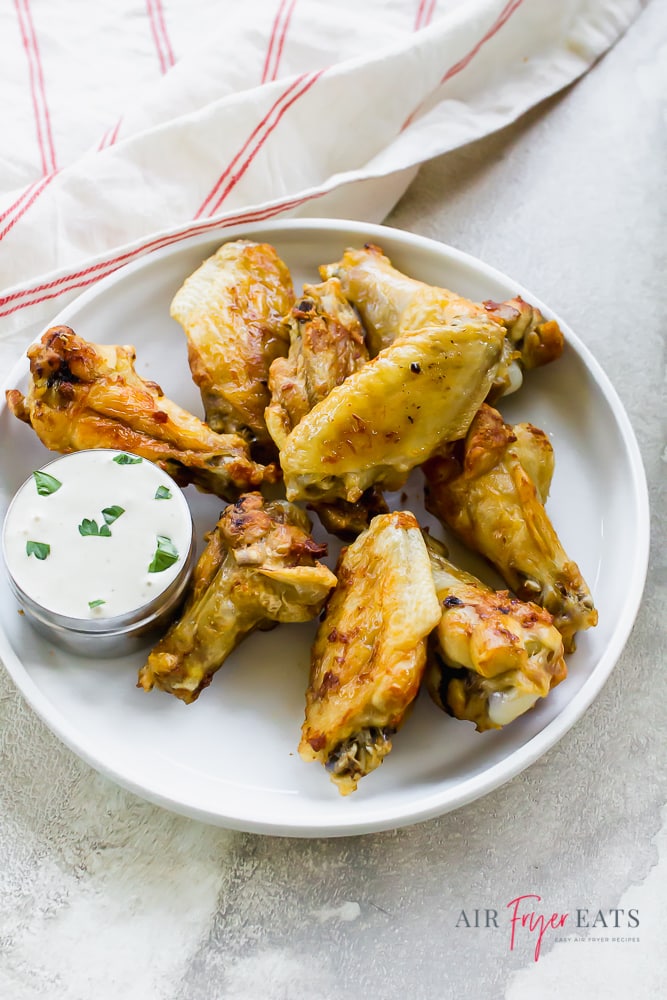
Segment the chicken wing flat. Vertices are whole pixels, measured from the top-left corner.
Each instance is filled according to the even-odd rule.
[[[200,388],[207,422],[216,432],[241,433],[262,451],[271,441],[264,418],[264,412],[269,402],[268,378],[270,365],[278,357],[287,354],[289,339],[284,320],[295,300],[289,270],[272,246],[245,241],[225,243],[191,275],[176,294],[171,304],[171,316],[182,325],[187,336],[190,367],[195,382]]]
[[[402,487],[411,469],[427,460],[443,443],[461,438],[488,392],[495,377],[502,350],[505,330],[482,310],[478,316],[469,319],[455,318],[450,325],[429,326],[398,339],[339,385],[301,419],[288,436],[279,452],[288,498],[315,501],[341,498],[354,503],[372,486],[394,490]]]
[[[426,638],[441,617],[424,540],[414,515],[408,512],[395,512],[375,517],[369,528],[341,553],[337,568],[338,584],[327,604],[325,615],[318,628],[312,654],[310,682],[306,697],[306,712],[299,752],[305,761],[319,760],[329,770],[331,778],[344,796],[355,789],[359,779],[377,767],[391,749],[391,736],[400,726],[417,693],[426,662]]]
[[[490,301],[478,304],[447,289],[429,285],[411,278],[396,269],[378,246],[368,244],[361,249],[347,249],[340,261],[320,268],[323,277],[339,277],[344,293],[359,311],[367,331],[367,341],[372,357],[388,346],[398,337],[422,329],[426,326],[450,325],[455,315],[460,320],[477,319],[485,310],[489,318],[503,325],[506,332],[502,358],[491,392],[492,400],[520,387],[524,370],[548,363],[559,357],[563,349],[563,336],[556,321],[546,321],[540,312],[519,297],[500,303]]]
[[[339,281],[335,278],[318,285],[304,285],[304,294],[292,310],[289,321],[290,347],[288,358],[278,358],[272,363],[269,375],[271,402],[265,414],[268,429],[277,446],[282,447],[291,431],[315,405],[325,399],[333,388],[343,383],[350,374],[359,370],[370,359],[364,341],[364,332],[356,313],[342,293]],[[351,539],[367,528],[371,518],[388,510],[380,494],[372,488],[354,504],[341,499],[331,503],[322,502],[311,505],[327,530],[345,539]]]
[[[448,455],[435,457],[424,465],[427,509],[455,532],[471,548],[481,553],[494,565],[510,588],[523,600],[532,601],[549,611],[563,638],[566,652],[573,651],[575,632],[595,626],[597,615],[590,592],[577,566],[566,554],[543,505],[549,473],[553,460],[551,445],[543,432],[529,424],[511,428],[496,410],[485,404],[475,418],[465,439],[452,447]],[[527,469],[537,469],[542,465],[546,468],[537,479],[539,492]]]
[[[68,326],[53,327],[28,349],[31,377],[29,392],[25,398],[18,389],[7,392],[8,406],[16,416],[31,425],[44,445],[51,450],[69,452],[92,448],[110,448],[128,451],[157,463],[181,485],[191,484],[228,500],[265,481],[275,481],[278,471],[272,466],[264,467],[250,460],[247,443],[237,435],[215,433],[204,423],[166,398],[156,383],[142,380],[134,370],[135,353],[133,347],[96,345],[78,336]]]
[[[181,617],[154,648],[139,673],[138,685],[147,691],[155,687],[172,694],[187,703],[193,702],[210,683],[214,674],[243,639],[257,628],[265,628],[274,622],[304,622],[317,616],[337,577],[316,558],[326,553],[326,546],[315,543],[310,534],[310,523],[302,510],[285,501],[266,502],[259,493],[249,493],[226,508],[216,526],[207,537],[207,546],[196,565],[190,592]]]
[[[562,638],[548,612],[534,604],[521,601],[506,591],[496,592],[471,575],[453,565],[446,557],[445,550],[428,536],[426,540],[437,595],[441,609],[441,619],[430,638],[425,683],[432,698],[442,709],[457,718],[474,722],[478,731],[502,728],[527,711],[567,676]]]

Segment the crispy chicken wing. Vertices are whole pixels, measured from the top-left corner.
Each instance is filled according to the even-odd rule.
[[[548,612],[534,604],[521,601],[507,591],[495,592],[472,575],[457,568],[446,557],[445,549],[428,536],[426,540],[437,595],[441,608],[441,619],[430,638],[425,682],[432,699],[444,710],[456,718],[473,721],[478,731],[501,728],[531,708],[567,675],[562,638]]]
[[[323,278],[337,277],[340,281],[343,292],[358,310],[365,328],[368,347],[372,358],[391,345],[398,337],[435,327],[446,326],[471,320],[502,325],[501,321],[482,305],[472,302],[447,289],[429,285],[409,277],[396,269],[380,248],[373,244],[366,244],[362,249],[347,249],[340,261],[319,267]]]
[[[269,376],[270,404],[265,414],[266,423],[273,439],[278,447],[282,447],[288,435],[304,416],[336,386],[341,384],[351,373],[360,369],[370,358],[364,342],[364,331],[357,315],[343,294],[338,279],[333,278],[318,285],[304,285],[303,295],[291,311],[288,322],[290,345],[288,356],[277,358],[271,365]]]
[[[568,558],[543,505],[553,460],[551,445],[543,432],[531,425],[519,425],[514,429],[505,423],[497,411],[485,404],[475,418],[465,440],[454,445],[446,456],[435,457],[425,464],[427,509],[445,523],[473,549],[480,552],[495,566],[511,589],[523,600],[533,601],[550,612],[563,637],[566,651],[574,650],[574,633],[597,624],[597,615],[590,592],[576,564]],[[529,471],[540,469],[535,484]]]
[[[182,485],[193,483],[203,490],[229,500],[266,480],[274,482],[278,474],[274,466],[264,467],[250,460],[246,441],[236,435],[215,433],[201,421],[166,398],[156,383],[143,381],[134,370],[135,353],[132,347],[95,345],[78,336],[68,326],[53,327],[28,349],[31,377],[29,394],[25,398],[17,389],[7,392],[8,405],[15,415],[31,425],[44,445],[53,451],[70,452],[90,448],[114,448],[131,452],[157,463]]]
[[[292,310],[289,321],[290,347],[288,358],[278,358],[272,363],[269,375],[271,402],[265,414],[268,429],[277,446],[282,447],[291,431],[310,410],[351,374],[361,368],[370,359],[364,343],[364,332],[356,313],[342,293],[339,281],[334,278],[317,285],[304,285],[304,294]],[[323,501],[312,505],[326,529],[346,539],[353,538],[366,528],[374,515],[387,512],[387,507],[378,491],[371,489],[355,503],[342,500],[329,503]]]
[[[207,546],[196,565],[190,592],[181,617],[153,649],[140,672],[138,685],[148,691],[155,686],[189,703],[195,700],[230,654],[248,634],[273,622],[304,622],[318,615],[329,592],[336,583],[336,576],[316,558],[326,553],[326,546],[315,543],[310,534],[310,523],[302,510],[285,501],[266,502],[259,493],[249,493],[226,508],[216,526],[207,537]]]
[[[323,276],[339,278],[344,293],[358,309],[367,330],[367,340],[372,357],[390,345],[397,337],[422,329],[426,325],[451,324],[453,315],[460,319],[477,318],[485,311],[491,319],[502,324],[506,332],[501,363],[491,390],[492,400],[521,386],[523,370],[537,367],[558,358],[563,351],[563,336],[556,321],[545,321],[541,313],[518,296],[504,303],[487,302],[478,304],[444,288],[438,288],[410,278],[396,269],[378,246],[367,244],[363,249],[347,249],[341,260],[320,269]]]
[[[426,637],[441,618],[424,540],[414,515],[405,511],[376,516],[368,529],[341,553],[336,572],[339,581],[329,600],[313,646],[310,680],[306,698],[306,714],[299,751],[304,761],[320,760],[343,795],[355,790],[359,779],[377,767],[391,749],[391,735],[398,729],[418,691],[426,660]]]
[[[539,310],[518,296],[510,300],[499,303],[489,300],[482,303],[488,312],[505,326],[507,332],[504,347],[502,361],[488,397],[488,402],[493,402],[519,388],[523,380],[523,373],[556,360],[561,356],[564,346],[564,337],[556,320],[546,320]]]
[[[453,317],[450,325],[424,323],[423,327],[397,340],[335,388],[299,421],[281,446],[280,457],[288,498],[316,501],[342,498],[354,503],[372,486],[396,490],[403,485],[411,469],[427,460],[442,443],[462,438],[495,378],[504,339],[504,329],[481,309],[476,317]]]
[[[271,440],[265,424],[264,412],[269,402],[268,379],[270,364],[278,357],[287,354],[289,340],[284,320],[295,300],[289,271],[272,246],[241,240],[224,244],[191,275],[176,294],[171,304],[171,314],[183,327],[187,335],[190,366],[194,380],[201,391],[207,422],[215,431],[239,433],[245,436],[264,453]]]

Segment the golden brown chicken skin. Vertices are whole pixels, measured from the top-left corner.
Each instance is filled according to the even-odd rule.
[[[490,392],[491,401],[521,386],[524,371],[549,363],[560,356],[564,345],[563,336],[557,323],[552,320],[547,321],[538,310],[518,296],[506,302],[492,302],[476,303],[448,289],[432,286],[411,278],[395,268],[380,248],[368,243],[362,249],[347,249],[341,260],[320,269],[323,276],[339,278],[344,293],[359,311],[367,331],[367,340],[372,357],[388,346],[398,337],[427,325],[450,323],[452,315],[474,319],[486,312],[489,318],[501,324],[506,332],[501,362]]]
[[[483,554],[495,567],[508,585],[522,600],[531,601],[548,610],[563,638],[566,652],[573,650],[575,632],[597,625],[597,615],[590,592],[577,565],[566,554],[544,507],[548,474],[554,461],[551,446],[545,434],[531,425],[508,426],[496,409],[484,404],[475,418],[465,439],[452,447],[446,456],[435,457],[425,464],[427,509],[458,535],[470,548]],[[541,470],[536,483],[526,469]]]
[[[501,728],[526,712],[567,676],[562,638],[548,612],[534,604],[521,601],[506,591],[496,592],[475,577],[452,564],[446,557],[446,549],[428,536],[426,540],[437,595],[441,609],[441,619],[430,638],[425,683],[432,698],[442,709],[457,718],[474,722],[478,732]]]
[[[339,280],[332,278],[318,285],[305,285],[302,296],[294,307],[289,318],[290,348],[288,358],[278,358],[272,363],[269,376],[271,402],[265,414],[268,429],[277,446],[282,447],[293,429],[315,405],[325,399],[333,388],[343,383],[350,374],[359,370],[370,359],[364,341],[364,332],[357,315],[342,293]],[[315,503],[311,505],[327,530],[346,540],[351,540],[367,527],[372,517],[388,510],[379,492],[371,488],[355,504],[344,500]]]
[[[499,365],[504,337],[504,329],[482,310],[478,316],[469,319],[452,315],[450,324],[431,324],[401,336],[317,403],[292,430],[281,447],[280,458],[288,499],[314,501],[342,499],[354,503],[371,487],[394,490],[401,488],[413,468],[427,460],[443,443],[462,437],[489,390]]]
[[[266,422],[272,437],[278,447],[283,445],[288,435],[304,416],[336,386],[341,384],[349,375],[358,370],[370,359],[364,340],[364,331],[357,315],[343,294],[338,279],[333,278],[316,285],[304,285],[303,293],[291,311],[287,323],[290,339],[289,354],[272,361],[269,376],[270,404],[265,413]]]
[[[418,332],[426,327],[449,326],[455,320],[462,322],[469,320],[502,325],[492,312],[448,289],[430,285],[412,278],[395,268],[380,247],[369,243],[358,249],[347,249],[340,261],[319,267],[322,278],[339,278],[343,293],[358,310],[366,332],[366,340],[371,357],[390,346],[399,336]]]
[[[191,484],[229,500],[264,481],[275,481],[278,474],[274,466],[265,467],[250,460],[247,443],[236,435],[219,435],[195,417],[165,397],[157,383],[142,380],[134,370],[135,354],[133,346],[99,346],[78,337],[70,327],[53,327],[28,349],[31,378],[27,397],[17,390],[7,392],[8,407],[17,417],[30,425],[45,446],[54,451],[69,452],[92,448],[110,448],[128,451],[157,463],[181,485]]]
[[[317,559],[326,553],[326,545],[316,544],[310,534],[310,524],[303,511],[285,501],[266,502],[259,493],[249,493],[226,508],[212,532],[207,537],[207,545],[196,566],[190,591],[182,615],[152,651],[139,673],[138,685],[147,691],[155,687],[172,694],[189,704],[195,700],[239,643],[253,631],[276,622],[305,622],[318,615],[329,592],[336,583],[336,576]]]
[[[557,360],[562,354],[564,347],[564,337],[556,320],[547,320],[538,309],[518,296],[512,299],[499,303],[489,300],[482,303],[489,314],[502,323],[507,331],[501,364],[487,399],[489,404],[519,388],[523,380],[523,373]]]
[[[201,392],[207,423],[217,432],[243,434],[264,457],[271,441],[263,414],[270,400],[268,385],[269,369],[276,358],[287,354],[289,339],[284,321],[295,300],[289,270],[272,246],[241,240],[224,244],[191,275],[175,295],[171,304],[171,316],[181,324],[187,336],[189,361],[193,377]]]
[[[320,760],[343,795],[355,791],[359,779],[377,767],[391,749],[391,736],[400,726],[419,689],[426,661],[426,638],[441,618],[425,543],[413,513],[399,512],[376,516],[367,530],[342,552],[336,570],[338,583],[330,598],[318,629],[312,652],[310,682],[306,697],[306,712],[299,751],[304,761]]]

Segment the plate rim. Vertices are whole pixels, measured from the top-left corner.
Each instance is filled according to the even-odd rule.
[[[179,814],[225,828],[267,835],[298,837],[337,837],[372,833],[416,824],[460,808],[496,790],[533,764],[569,732],[602,690],[624,650],[637,617],[644,590],[648,568],[650,541],[650,510],[646,475],[637,439],[624,405],[599,361],[564,320],[524,286],[505,273],[473,255],[438,240],[382,224],[343,219],[313,218],[262,222],[215,228],[195,236],[185,237],[118,268],[73,299],[39,330],[31,343],[35,343],[50,326],[66,324],[69,317],[117,283],[137,271],[189,248],[266,233],[279,234],[303,231],[352,234],[382,243],[382,235],[399,240],[408,250],[410,246],[442,255],[475,271],[478,275],[506,284],[560,324],[567,342],[594,380],[616,422],[632,474],[632,493],[637,513],[634,556],[631,574],[623,579],[631,598],[618,618],[606,646],[583,685],[544,728],[496,763],[457,783],[453,790],[435,789],[419,800],[418,808],[408,803],[399,809],[366,805],[364,818],[353,813],[333,825],[327,820],[297,824],[273,819],[249,819],[235,812],[207,809],[145,786],[95,753],[87,738],[78,737],[59,709],[39,688],[15,651],[4,629],[0,624],[0,657],[22,697],[52,733],[81,759],[98,772],[142,798]],[[0,411],[7,409],[3,391],[16,385],[16,379],[25,375],[27,365],[24,351],[3,381]]]

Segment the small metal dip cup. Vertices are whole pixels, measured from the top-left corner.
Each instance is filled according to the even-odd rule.
[[[189,548],[178,573],[169,586],[149,602],[140,607],[113,617],[94,619],[73,618],[50,610],[29,596],[17,582],[10,570],[5,547],[6,526],[21,486],[12,500],[6,512],[2,535],[2,553],[10,587],[31,625],[43,636],[67,651],[76,655],[99,658],[115,658],[131,654],[146,648],[165,632],[181,606],[196,560],[196,542],[194,526],[190,513],[191,532]],[[181,489],[174,483],[173,490]]]

